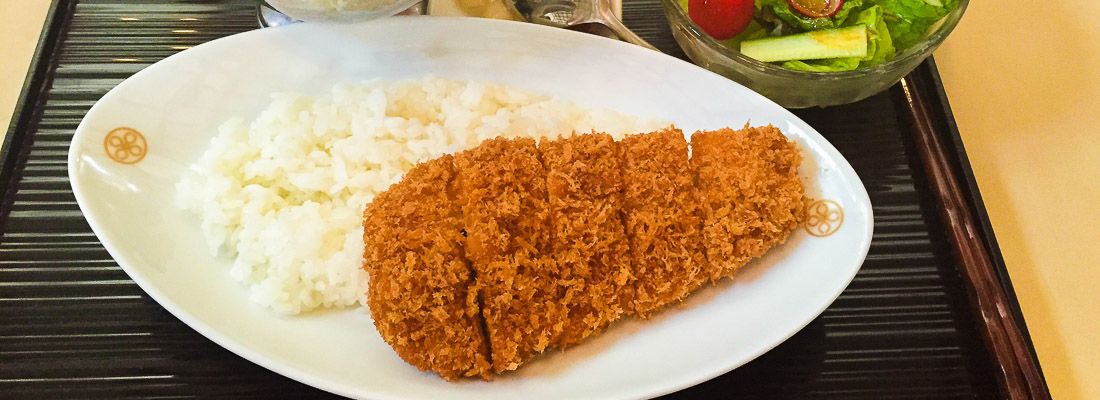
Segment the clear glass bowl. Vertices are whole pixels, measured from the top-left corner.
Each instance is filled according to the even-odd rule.
[[[409,8],[422,0],[266,0],[267,4],[282,13],[295,19],[303,21],[322,22],[328,21],[337,22],[356,22],[395,15]],[[330,8],[325,5],[344,3],[344,9]]]
[[[669,21],[674,38],[690,59],[700,66],[729,78],[758,92],[785,107],[799,108],[845,104],[861,100],[888,88],[914,69],[938,47],[958,23],[968,5],[969,0],[960,0],[957,8],[943,18],[926,35],[921,42],[898,54],[894,60],[872,67],[842,72],[807,72],[790,70],[774,65],[761,62],[743,55],[737,51],[723,46],[693,23],[676,0],[662,0],[664,10]]]

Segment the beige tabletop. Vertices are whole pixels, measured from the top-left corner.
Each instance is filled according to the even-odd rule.
[[[1100,329],[1100,259],[1100,246],[1093,242],[1100,236],[1100,213],[1092,209],[1100,200],[1100,99],[1100,11],[1100,2],[1089,0],[1063,0],[1035,6],[1015,2],[975,1],[957,30],[935,55],[949,98],[1049,386],[1057,399],[1100,398],[1100,341],[1092,337]],[[45,16],[49,0],[0,0],[0,121],[9,121]]]

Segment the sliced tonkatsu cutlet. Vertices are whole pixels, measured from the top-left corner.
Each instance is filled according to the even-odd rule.
[[[803,222],[805,217],[804,189],[797,172],[802,157],[795,144],[787,139],[778,128],[769,125],[761,127],[748,127],[735,131],[727,128],[715,131],[696,132],[692,137],[692,165],[696,178],[697,189],[704,215],[704,234],[708,259],[721,268],[722,276],[731,276],[748,261],[763,254],[772,247],[785,241],[793,230]]]
[[[534,139],[491,139],[472,149],[455,155],[459,194],[467,233],[466,254],[476,271],[482,314],[485,321],[491,349],[493,369],[497,372],[516,369],[519,365],[547,349],[562,331],[566,316],[561,300],[559,274],[550,249],[550,212],[547,202],[546,175],[539,158]]]
[[[543,140],[538,147],[545,168],[552,230],[548,232],[551,239],[551,248],[561,273],[560,282],[564,288],[561,304],[567,308],[567,317],[563,331],[555,344],[562,347],[570,346],[602,331],[608,324],[633,311],[632,300],[633,284],[629,246],[621,220],[622,200],[621,168],[616,143],[610,135],[593,133],[552,140]]]
[[[474,281],[473,273],[463,253],[462,219],[458,203],[453,201],[454,174],[451,156],[445,156],[416,166],[408,172],[403,180],[379,195],[366,208],[364,214],[364,267],[370,274],[368,304],[378,331],[402,359],[422,370],[435,372],[449,380],[476,376],[487,380],[491,375],[487,342],[483,331],[475,292],[471,290]]]
[[[714,273],[705,258],[702,241],[702,220],[695,201],[693,181],[689,165],[686,140],[680,130],[671,128],[659,132],[628,136],[619,143],[622,165],[624,227],[629,238],[635,278],[634,306],[636,312],[643,317],[667,304],[679,301],[706,282]]]

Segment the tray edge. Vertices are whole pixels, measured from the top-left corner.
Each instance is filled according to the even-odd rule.
[[[1024,320],[971,168],[968,162],[958,129],[933,60],[931,58],[893,88],[894,94],[905,107],[903,114],[914,130],[914,140],[948,237],[956,256],[972,310],[980,319],[976,321],[992,361],[1002,369],[995,375],[1002,395],[1010,399],[1047,399],[1051,397]]]
[[[7,126],[6,134],[0,144],[0,226],[3,226],[14,200],[13,196],[7,195],[15,189],[16,169],[20,162],[20,158],[26,155],[17,150],[25,147],[25,141],[30,140],[32,128],[38,119],[35,110],[51,79],[52,65],[42,65],[53,63],[56,48],[61,41],[57,38],[68,14],[59,12],[63,7],[66,11],[74,5],[68,0],[52,0],[42,27],[35,50],[32,56],[10,120]],[[5,234],[0,230],[0,244]]]

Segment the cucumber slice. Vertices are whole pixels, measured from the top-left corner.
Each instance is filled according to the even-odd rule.
[[[821,59],[847,57],[866,57],[868,49],[868,36],[866,26],[862,25],[836,29],[827,29],[786,36],[742,41],[740,51],[747,56],[765,62]]]

